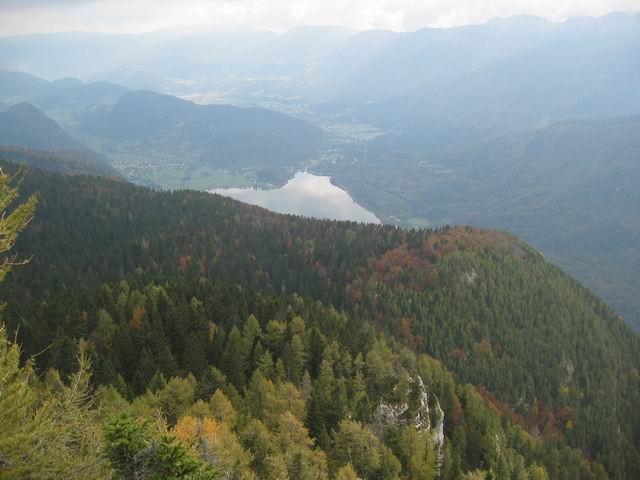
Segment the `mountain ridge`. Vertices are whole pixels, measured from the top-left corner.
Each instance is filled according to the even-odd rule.
[[[0,113],[0,144],[26,147],[38,149],[61,150],[82,150],[87,148],[72,138],[53,120],[32,104],[26,102],[22,102],[11,106],[4,112]]]
[[[465,381],[483,386],[499,400],[513,406],[520,416],[530,416],[530,427],[548,430],[572,445],[587,449],[616,477],[631,476],[639,454],[633,443],[634,424],[629,414],[640,400],[640,385],[632,379],[638,365],[640,340],[609,307],[526,245],[503,233],[462,227],[429,231],[401,230],[394,227],[306,219],[276,214],[222,197],[193,191],[156,192],[136,186],[86,177],[62,177],[33,171],[24,183],[25,195],[36,189],[49,202],[17,245],[17,251],[34,254],[32,264],[16,272],[3,294],[15,300],[8,319],[35,318],[30,326],[22,325],[23,345],[38,351],[49,329],[35,326],[61,315],[47,307],[38,314],[21,298],[46,298],[46,305],[65,303],[79,281],[86,288],[98,288],[103,282],[137,278],[143,282],[165,278],[219,278],[267,293],[294,292],[345,310],[356,319],[368,319],[408,347],[434,355]],[[605,448],[619,427],[624,443],[623,451]],[[533,415],[535,405],[545,405],[544,416]],[[620,410],[613,411],[604,406],[618,403]],[[51,291],[51,275],[60,287]],[[571,365],[572,374],[569,380],[566,365]]]
[[[635,157],[640,136],[639,116],[634,115],[605,119],[574,119],[542,125],[517,133],[505,134],[481,141],[418,154],[394,155],[393,149],[377,151],[370,147],[365,168],[345,166],[331,170],[333,178],[355,195],[384,221],[400,221],[404,226],[461,223],[507,230],[525,239],[614,305],[633,327],[638,329],[638,274],[635,248],[639,227],[634,205],[640,200],[637,193],[638,164]]]

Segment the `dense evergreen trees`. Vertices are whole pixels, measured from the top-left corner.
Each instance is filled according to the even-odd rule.
[[[295,295],[277,297],[201,279],[190,285],[169,283],[132,286],[124,282],[98,290],[84,321],[96,325],[88,331],[89,342],[79,339],[66,343],[71,364],[56,365],[60,370],[48,369],[43,381],[32,390],[38,400],[85,385],[79,392],[82,401],[59,405],[61,417],[78,416],[67,428],[77,428],[98,443],[103,441],[105,452],[96,468],[111,469],[116,478],[310,478],[333,478],[354,473],[361,479],[396,479],[458,478],[463,472],[474,471],[519,477],[536,468],[545,473],[557,468],[555,478],[569,478],[574,473],[593,479],[602,467],[554,440],[533,437],[494,410],[471,385],[458,384],[438,361],[400,346],[365,322],[345,318],[359,334],[327,321],[337,314],[334,309]],[[176,362],[168,367],[159,361],[165,350],[152,346],[158,337],[184,321],[187,332],[200,329],[197,313],[205,299],[220,297],[234,291],[237,305],[229,312],[232,318],[242,311],[264,312],[234,324],[226,317],[213,317],[215,334],[205,340],[205,370],[196,376],[189,369],[190,362],[180,349],[174,350]],[[118,330],[127,330],[130,315],[118,316],[116,299],[148,297],[153,294],[165,299],[166,315],[149,304],[148,323],[155,326],[115,336],[112,342],[104,342],[101,335],[112,335],[92,317],[112,318]],[[264,345],[259,361],[238,375],[237,365],[225,361],[225,355],[245,356],[248,343],[238,342],[233,331],[253,331],[253,345]],[[317,375],[309,375],[309,360],[287,354],[298,341],[303,349],[319,334],[325,343]],[[95,398],[89,403],[86,371],[89,360],[94,367]],[[53,367],[55,352],[45,352],[35,361]],[[149,363],[159,366],[145,383],[141,372]],[[17,369],[17,347],[12,345],[6,355]],[[415,420],[419,407],[432,412],[421,423]],[[289,375],[297,364],[305,373],[297,380]],[[60,424],[49,427],[58,434]],[[104,424],[102,436],[95,433]]]
[[[460,228],[408,232],[391,227],[307,220],[274,214],[219,197],[193,192],[160,193],[102,179],[61,177],[32,171],[24,184],[25,195],[39,190],[41,201],[37,217],[16,246],[23,252],[36,255],[30,265],[15,272],[0,293],[9,304],[3,318],[10,332],[16,331],[26,357],[38,353],[34,365],[40,373],[54,368],[64,383],[77,371],[81,345],[92,364],[95,409],[87,409],[109,425],[118,421],[150,429],[140,449],[158,452],[159,445],[196,462],[192,474],[205,475],[207,465],[224,478],[435,478],[459,478],[490,473],[499,478],[590,478],[611,476],[633,478],[639,468],[636,411],[640,406],[639,341],[610,309],[524,244],[502,233]],[[129,417],[114,420],[113,414],[123,412]],[[429,423],[416,423],[418,412]]]

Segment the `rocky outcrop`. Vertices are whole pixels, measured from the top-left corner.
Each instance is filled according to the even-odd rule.
[[[373,414],[373,424],[378,435],[382,436],[385,429],[391,426],[401,426],[413,424],[418,432],[430,432],[435,446],[436,446],[439,466],[442,462],[444,438],[444,414],[437,397],[434,393],[429,393],[421,377],[417,376],[410,380],[411,384],[405,393],[405,398],[409,398],[412,393],[417,396],[417,405],[412,412],[409,402],[391,403],[381,401]],[[415,392],[410,392],[415,388]]]

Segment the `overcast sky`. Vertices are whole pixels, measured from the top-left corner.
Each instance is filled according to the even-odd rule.
[[[531,14],[559,21],[574,16],[600,16],[615,11],[640,11],[640,0],[0,0],[0,36],[28,33],[62,31],[94,31],[138,33],[168,27],[206,25],[221,27],[233,27],[240,26],[281,31],[297,26],[310,24],[339,25],[355,30],[382,28],[399,31],[414,30],[426,26],[443,27],[482,23],[492,17],[519,14]]]

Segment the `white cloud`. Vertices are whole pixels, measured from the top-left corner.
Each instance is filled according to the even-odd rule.
[[[0,0],[0,35],[57,31],[77,31],[140,32],[169,27],[203,25],[213,25],[219,27],[242,26],[280,31],[299,25],[314,24],[342,25],[355,30],[382,28],[398,30],[413,30],[426,26],[454,26],[473,23],[482,23],[492,17],[519,14],[539,15],[554,20],[561,20],[574,16],[599,16],[614,11],[640,11],[640,0],[375,0],[146,0]]]

